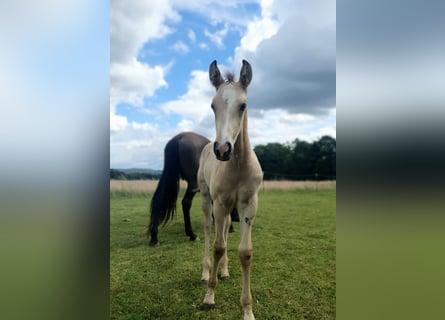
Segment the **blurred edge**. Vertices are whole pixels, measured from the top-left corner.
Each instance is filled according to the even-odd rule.
[[[345,320],[366,319],[445,319],[445,285],[445,251],[443,247],[445,240],[444,168],[445,152],[444,135],[445,97],[443,88],[445,63],[443,54],[445,46],[444,20],[440,17],[445,8],[443,2],[435,1],[422,2],[418,1],[337,1],[337,95],[338,115],[337,150],[338,159],[337,214],[337,319]]]
[[[444,155],[444,92],[444,27],[441,15],[444,10],[442,2],[398,1],[337,1],[337,53],[338,149],[337,284],[337,319],[443,319],[445,256],[443,163]],[[85,8],[85,20],[99,24],[70,29],[70,39],[79,41],[88,30],[88,44],[96,43],[86,57],[93,61],[79,78],[82,83],[90,74],[99,84],[91,87],[80,85],[67,78],[68,86],[52,91],[51,86],[41,88],[37,97],[29,86],[14,97],[33,97],[15,105],[7,99],[0,101],[2,109],[0,178],[1,216],[0,226],[2,271],[0,278],[0,319],[30,318],[37,319],[108,319],[109,153],[109,3],[102,2]],[[0,30],[2,39],[10,40],[10,26],[3,21]],[[2,53],[7,59],[0,59],[9,63],[16,53],[6,45]],[[76,61],[81,52],[75,50],[64,59]],[[33,83],[38,85],[41,75],[31,69]],[[18,44],[32,53],[34,47],[26,48],[27,36]],[[1,84],[16,81],[10,72]],[[56,99],[49,98],[55,91]]]
[[[109,319],[109,94],[109,2],[68,1],[52,2],[50,6],[32,2],[3,2],[0,6],[0,39],[3,45],[0,54],[0,83],[2,90],[0,97],[0,234],[0,319]]]

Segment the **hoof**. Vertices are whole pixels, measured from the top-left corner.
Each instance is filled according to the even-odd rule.
[[[221,281],[225,281],[229,280],[230,276],[228,275],[226,276],[221,276],[220,279]]]
[[[206,286],[208,284],[208,280],[202,279],[201,280],[201,285]]]
[[[197,235],[193,234],[190,236],[189,237],[190,241],[198,241],[199,239]]]
[[[200,310],[204,311],[208,311],[214,308],[215,306],[214,304],[210,304],[202,303],[200,307]]]
[[[151,242],[150,241],[149,246],[154,247],[159,247],[160,246],[160,242],[158,241],[153,241],[155,242]]]

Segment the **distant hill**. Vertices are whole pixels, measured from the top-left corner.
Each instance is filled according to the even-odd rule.
[[[133,173],[146,173],[150,174],[161,175],[162,174],[162,170],[147,169],[137,168],[131,168],[129,169],[116,169],[123,172],[124,172],[128,174]]]
[[[163,171],[159,170],[147,169],[136,168],[124,169],[115,169],[111,168],[110,171],[110,179],[121,180],[136,180],[155,179],[159,179]]]

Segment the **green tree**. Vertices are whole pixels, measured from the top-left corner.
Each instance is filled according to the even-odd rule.
[[[264,172],[264,179],[268,180],[271,179],[284,179],[287,172],[286,173],[288,166],[290,153],[290,149],[289,147],[279,143],[269,143],[266,145],[257,145],[254,149],[262,168]]]
[[[114,169],[110,169],[110,179],[117,180],[122,180],[126,179],[126,174],[123,172],[119,170]]]
[[[319,175],[322,180],[327,179],[335,179],[336,175],[336,140],[329,136],[324,136],[314,143],[318,151],[318,153],[314,166],[315,172],[319,174]]]
[[[291,168],[290,172],[295,180],[306,180],[311,178],[314,174],[313,166],[311,157],[312,151],[312,144],[298,139],[295,139],[292,145],[293,145],[291,152]]]

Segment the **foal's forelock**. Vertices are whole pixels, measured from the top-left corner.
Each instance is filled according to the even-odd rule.
[[[229,82],[234,82],[234,74],[232,72],[228,71],[225,74],[226,81]]]

